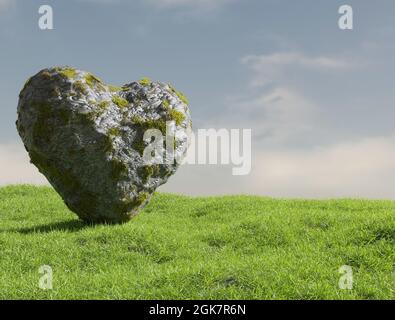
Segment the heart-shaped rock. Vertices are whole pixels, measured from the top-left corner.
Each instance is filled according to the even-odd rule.
[[[17,128],[32,162],[47,179],[63,199],[67,206],[85,221],[94,222],[121,223],[129,220],[148,202],[155,189],[166,181],[176,170],[188,147],[188,131],[192,128],[187,99],[170,85],[145,79],[118,87],[106,85],[101,80],[90,73],[67,67],[55,67],[42,70],[27,81],[19,96]],[[157,129],[164,135],[170,131],[172,139],[164,137],[167,149],[173,141],[175,160],[171,159],[161,163],[147,163],[145,150],[151,142],[143,134],[149,129]]]

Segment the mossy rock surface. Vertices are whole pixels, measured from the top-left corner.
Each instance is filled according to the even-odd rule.
[[[188,147],[188,132],[192,129],[188,103],[172,86],[146,78],[120,86],[108,85],[91,73],[68,67],[55,67],[42,70],[27,80],[19,96],[17,129],[30,156],[31,161],[48,180],[63,199],[66,205],[82,219],[89,222],[121,223],[129,220],[138,213],[139,209],[145,206],[156,188],[167,181],[170,176],[175,173]],[[148,129],[156,129],[166,142],[165,133],[171,128],[175,137],[175,160],[158,163],[148,163],[144,157],[144,151],[152,142],[144,135]]]

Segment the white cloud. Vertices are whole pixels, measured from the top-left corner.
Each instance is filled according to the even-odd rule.
[[[314,71],[336,71],[348,69],[353,66],[352,62],[344,60],[325,56],[310,57],[301,53],[289,52],[291,53],[275,53],[267,55],[248,55],[242,58],[241,62],[251,68],[255,73],[253,84],[256,85],[264,85],[270,82],[274,82],[283,79],[288,74],[287,70],[292,67],[301,68],[304,70],[308,69]]]
[[[295,145],[299,143],[303,145],[315,143],[319,144],[321,137],[329,138],[326,118],[322,115],[326,112],[320,102],[322,97],[311,91],[312,86],[323,79],[320,75],[326,76],[331,72],[336,78],[359,64],[359,62],[321,55],[315,56],[310,56],[304,53],[291,51],[286,53],[281,52],[265,55],[248,55],[241,59],[241,63],[250,68],[251,72],[251,82],[252,86],[245,98],[240,101],[229,99],[229,111],[223,122],[232,121],[241,125],[253,128],[254,138],[267,144],[290,144]]]
[[[290,139],[294,140],[298,138],[303,139],[303,136],[311,134],[316,127],[320,114],[320,109],[306,97],[296,91],[286,87],[279,87],[266,91],[261,92],[256,95],[238,101],[229,99],[228,104],[228,110],[225,117],[221,116],[220,122],[215,126],[231,127],[240,128],[240,127],[253,129],[253,135],[255,139],[265,143],[273,144],[277,144],[285,142]]]
[[[253,160],[253,168],[250,175],[237,177],[231,175],[231,167],[209,166],[196,166],[184,165],[176,175],[170,179],[168,183],[161,188],[162,191],[196,195],[225,194],[237,194],[244,193],[286,198],[336,198],[340,197],[390,199],[395,199],[394,185],[395,177],[395,137],[373,137],[353,142],[351,141],[305,150],[263,150],[257,152]]]
[[[298,53],[276,53],[268,55],[249,55],[242,58],[242,62],[248,64],[252,64],[253,67],[257,69],[261,69],[269,65],[278,65],[276,66],[295,64],[306,67],[314,68],[327,69],[336,69],[349,67],[351,63],[336,59],[323,56],[315,57],[307,57],[306,55]]]
[[[241,61],[251,67],[257,80],[263,84],[274,83],[274,86],[253,88],[252,93],[243,99],[229,101],[231,108],[222,114],[219,126],[252,128],[255,141],[253,152],[253,168],[250,175],[242,177],[231,177],[231,168],[217,167],[184,167],[162,190],[198,195],[203,194],[247,193],[280,197],[321,198],[351,197],[358,198],[384,198],[395,199],[393,188],[395,179],[395,136],[363,138],[359,140],[336,140],[329,144],[322,141],[322,136],[330,135],[330,129],[337,130],[326,126],[320,105],[309,99],[309,93],[296,88],[288,79],[290,68],[298,67],[300,82],[305,79],[306,71],[317,72],[334,72],[339,73],[360,65],[358,62],[332,58],[322,56],[310,58],[303,54],[275,54],[266,56],[248,56]],[[201,176],[209,177],[207,181],[202,181]]]
[[[283,197],[306,197],[319,198],[342,197],[395,198],[394,186],[395,176],[395,137],[379,137],[365,139],[355,142],[345,142],[323,147],[318,147],[313,149],[293,151],[289,150],[281,151],[261,151],[255,160],[255,168],[252,173],[254,177],[251,181],[254,185],[253,189],[259,193],[264,194]]]
[[[44,176],[40,174],[36,167],[30,164],[28,155],[24,148],[22,144],[2,144],[0,147],[0,185],[22,183],[44,184],[48,184],[48,183]]]
[[[266,129],[270,134],[270,140],[276,143],[283,141],[298,134],[304,133],[312,130],[314,121],[317,113],[317,107],[304,96],[288,88],[278,87],[266,94],[261,95],[255,102],[256,107],[261,109],[263,112],[262,117],[253,119],[256,115],[256,109],[251,112],[252,123],[256,125],[255,132],[259,129]]]
[[[234,194],[247,193],[278,197],[324,198],[343,197],[386,198],[395,199],[394,185],[395,177],[395,137],[376,137],[364,139],[354,142],[350,141],[331,145],[304,150],[262,150],[254,152],[253,167],[250,175],[237,177],[231,175],[231,166],[185,165],[159,190],[164,191],[198,195],[211,194]],[[0,148],[0,185],[20,183],[48,184],[47,181],[29,161],[27,153],[20,144],[2,144]]]

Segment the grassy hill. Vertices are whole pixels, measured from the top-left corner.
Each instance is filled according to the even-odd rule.
[[[67,209],[60,198],[51,188],[28,186],[10,186],[0,188],[0,298],[74,299],[87,298],[124,299],[176,299],[180,298],[213,299],[389,299],[395,298],[395,201],[341,200],[315,201],[309,200],[278,200],[264,197],[238,196],[196,198],[167,194],[156,194],[149,205],[132,221],[124,225],[108,226],[104,225],[86,226]],[[354,286],[353,290],[340,290],[337,284],[341,275],[337,271],[342,264],[353,267]],[[51,265],[53,272],[53,290],[44,291],[38,287],[40,265]]]

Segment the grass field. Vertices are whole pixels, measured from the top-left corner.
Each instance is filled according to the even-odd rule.
[[[149,205],[137,217],[127,224],[111,226],[104,225],[86,226],[67,209],[60,198],[50,187],[8,186],[0,189],[0,299],[92,299],[273,299],[395,299],[395,201],[340,200],[279,200],[263,197],[237,196],[197,198],[167,194],[156,194]],[[51,265],[53,272],[53,290],[43,290],[38,287],[40,265]],[[337,271],[344,264],[353,268],[353,290],[340,290],[338,284],[341,274]]]

